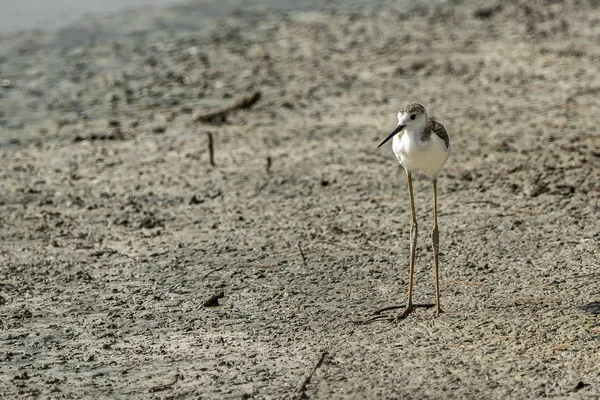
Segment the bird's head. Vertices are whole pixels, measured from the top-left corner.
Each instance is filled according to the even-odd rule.
[[[404,129],[419,130],[425,127],[428,117],[427,111],[423,105],[419,103],[411,103],[398,112],[398,125],[378,147],[380,147]]]

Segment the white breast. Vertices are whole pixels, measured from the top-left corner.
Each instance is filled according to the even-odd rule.
[[[437,178],[437,176],[445,164],[450,154],[450,148],[446,148],[445,142],[435,134],[431,134],[430,139],[426,141],[422,141],[416,138],[414,132],[407,131],[402,136],[398,135],[393,138],[393,151],[401,165],[409,172],[421,171],[427,175],[433,180]]]

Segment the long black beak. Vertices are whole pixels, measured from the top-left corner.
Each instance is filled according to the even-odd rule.
[[[398,125],[394,130],[394,131],[390,133],[388,137],[379,144],[378,148],[380,147],[388,141],[405,128],[405,125]]]

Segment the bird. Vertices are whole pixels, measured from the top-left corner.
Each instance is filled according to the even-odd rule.
[[[410,246],[408,299],[405,308],[392,318],[396,321],[407,317],[416,308],[412,301],[413,289],[413,279],[418,228],[415,211],[412,180],[412,172],[421,172],[431,180],[433,187],[433,228],[431,236],[433,253],[436,294],[435,315],[441,314],[438,263],[439,243],[439,233],[437,219],[437,179],[440,172],[449,158],[451,148],[449,137],[443,125],[429,116],[425,107],[420,103],[415,102],[407,105],[398,112],[398,123],[395,129],[379,144],[378,149],[392,138],[392,148],[395,156],[407,175],[412,221],[410,233]]]

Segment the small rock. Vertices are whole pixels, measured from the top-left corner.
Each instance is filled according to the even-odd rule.
[[[193,195],[189,202],[190,205],[195,205],[204,203],[204,199],[196,196],[197,195]]]
[[[25,370],[21,375],[18,375],[13,378],[15,380],[27,380],[31,378]]]
[[[585,312],[596,315],[600,315],[600,302],[596,301],[595,302],[591,302],[587,304],[577,307],[580,309],[584,311]]]
[[[498,4],[498,5],[486,7],[481,7],[475,10],[473,14],[475,18],[482,19],[488,19],[492,17],[493,15],[502,10],[502,5]]]
[[[203,306],[206,307],[214,307],[219,306],[219,299],[224,297],[224,291],[220,291],[215,293],[206,300],[204,301]]]

